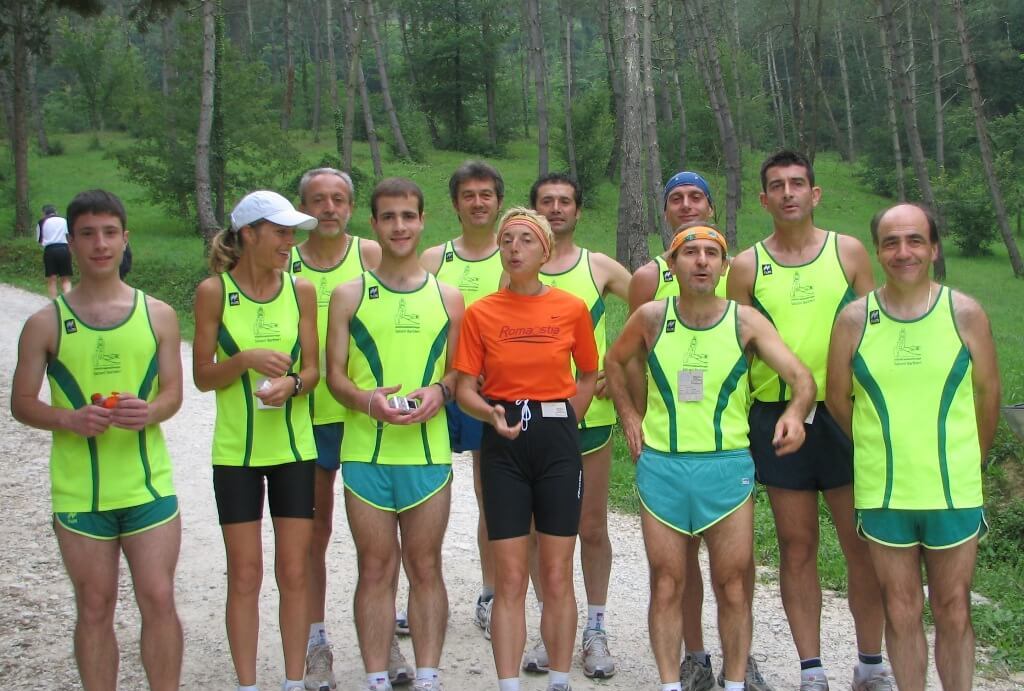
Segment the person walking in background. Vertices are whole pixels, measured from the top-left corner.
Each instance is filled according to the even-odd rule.
[[[42,207],[43,216],[37,223],[37,241],[43,248],[43,262],[48,294],[51,299],[56,299],[58,292],[57,282],[59,278],[61,293],[67,294],[71,289],[72,259],[68,244],[68,225],[65,219],[57,215],[56,206],[48,204]]]

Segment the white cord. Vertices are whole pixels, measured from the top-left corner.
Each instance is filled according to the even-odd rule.
[[[517,405],[521,405],[521,427],[524,432],[528,429],[528,424],[532,416],[529,406],[529,399],[522,400],[518,400],[514,403]]]

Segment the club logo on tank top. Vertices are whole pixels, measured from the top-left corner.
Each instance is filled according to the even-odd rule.
[[[452,251],[449,251],[445,253],[445,255],[444,262],[452,262],[454,259],[454,252]]]
[[[673,275],[671,270],[667,269],[662,273],[662,279],[664,283],[670,283],[673,279]]]
[[[802,283],[799,272],[795,272],[793,278],[790,291],[790,301],[792,305],[799,305],[812,303],[815,299],[815,294],[813,285],[809,285]]]
[[[880,323],[880,313],[878,309],[874,310],[871,310],[869,314],[869,324],[876,325]]]
[[[302,264],[301,260],[297,260],[292,263],[292,273],[296,273],[301,272],[302,268]]]
[[[772,265],[767,263],[762,265],[761,270],[763,276],[768,276],[772,275]]]
[[[327,277],[323,276],[320,281],[318,286],[317,299],[318,306],[325,306],[329,304],[332,290],[332,286],[329,283]]]
[[[72,334],[77,332],[77,325],[75,319],[68,319],[64,321],[64,326],[66,334]]]
[[[708,370],[708,355],[697,351],[698,342],[695,335],[691,340],[683,361],[683,368],[691,370]]]
[[[906,329],[902,328],[899,332],[894,349],[894,364],[898,366],[910,366],[919,365],[922,361],[923,357],[921,351],[921,346],[908,343]]]
[[[409,310],[405,298],[400,298],[394,320],[396,333],[419,333],[421,328],[420,323],[420,315]]]
[[[458,284],[459,291],[470,292],[479,292],[479,277],[470,274],[471,267],[466,265]]]
[[[240,302],[240,298],[238,292],[231,292],[228,296],[228,301],[230,306],[234,307],[239,306]]]
[[[666,333],[674,333],[676,328],[676,320],[674,319],[667,320],[665,329]]]
[[[107,352],[106,344],[103,337],[99,337],[96,342],[96,348],[93,357],[93,369],[94,375],[101,375],[116,374],[121,371],[121,363],[120,354],[116,353]]]
[[[258,308],[256,318],[253,324],[253,331],[254,339],[258,342],[266,342],[279,340],[281,336],[279,325],[275,322],[266,321],[264,308],[262,306]]]

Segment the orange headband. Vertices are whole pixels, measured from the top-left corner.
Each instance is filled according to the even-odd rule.
[[[498,236],[499,241],[506,230],[515,227],[523,227],[531,230],[540,242],[545,253],[550,253],[550,244],[547,235],[539,224],[531,217],[524,215],[516,215],[509,218],[503,226]]]
[[[701,239],[711,240],[720,245],[724,257],[728,252],[727,241],[723,235],[718,231],[706,226],[694,226],[685,229],[677,233],[673,239],[668,250],[668,254],[671,255],[677,251],[685,242]]]

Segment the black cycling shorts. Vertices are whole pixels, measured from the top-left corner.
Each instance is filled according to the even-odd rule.
[[[278,465],[257,467],[243,467],[215,465],[213,469],[213,482],[220,525],[262,520],[265,485],[269,501],[271,517],[312,519],[314,512],[314,469],[316,464],[312,461],[298,461]]]
[[[853,482],[853,456],[852,443],[831,416],[823,403],[817,403],[813,423],[805,425],[806,438],[800,449],[790,455],[777,456],[772,443],[776,423],[787,406],[787,402],[769,403],[754,401],[749,414],[750,429],[749,436],[751,453],[755,462],[756,479],[767,486],[785,489],[821,491],[841,487]]]
[[[47,277],[52,276],[69,277],[73,275],[72,264],[72,258],[69,247],[66,243],[55,243],[45,246],[43,252],[44,275]]]
[[[483,506],[490,541],[525,536],[530,533],[531,520],[539,533],[557,536],[575,536],[578,532],[583,490],[582,463],[576,417],[569,402],[563,401],[566,417],[544,417],[541,402],[530,401],[528,405],[531,414],[526,427],[514,441],[500,436],[490,424],[484,424],[481,442],[481,475]],[[509,402],[498,402],[504,406],[508,425],[520,424],[524,406]]]

